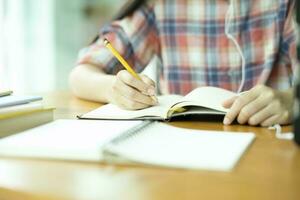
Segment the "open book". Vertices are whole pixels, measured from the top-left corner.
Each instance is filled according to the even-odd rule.
[[[129,110],[124,110],[112,104],[108,104],[81,116],[78,117],[81,119],[116,119],[120,120],[137,119],[147,119],[168,120],[174,117],[188,115],[197,115],[206,114],[221,115],[225,115],[228,110],[223,107],[222,103],[226,100],[238,94],[224,89],[213,87],[202,87],[194,90],[185,96],[175,95],[166,95],[158,97],[159,105],[148,108],[140,110],[133,111]]]

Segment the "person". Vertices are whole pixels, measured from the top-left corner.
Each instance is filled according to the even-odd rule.
[[[237,92],[236,97],[224,101],[223,106],[229,110],[224,119],[223,124],[230,125],[236,119],[239,124],[270,126],[276,124],[288,124],[292,121],[293,103],[293,87],[296,56],[296,38],[292,12],[295,2],[294,0],[251,0],[155,0],[153,1],[145,1],[129,14],[122,16],[103,27],[100,32],[97,39],[89,46],[83,49],[80,54],[78,64],[72,71],[70,75],[70,83],[73,93],[81,98],[95,101],[113,103],[125,109],[142,109],[157,104],[156,100],[150,97],[155,94],[155,87],[159,87],[162,93],[186,94],[197,87],[206,86],[214,86]],[[162,61],[162,66],[158,69],[159,85],[155,86],[155,82],[146,76],[142,76],[142,81],[136,79],[128,73],[103,45],[103,38],[107,38],[137,72],[141,72],[155,55]]]

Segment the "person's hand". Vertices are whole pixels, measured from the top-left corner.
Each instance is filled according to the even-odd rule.
[[[155,83],[151,79],[144,75],[140,75],[142,81],[137,79],[131,75],[128,71],[122,69],[116,76],[114,83],[109,91],[108,98],[109,102],[114,104],[122,108],[130,110],[134,110],[143,109],[157,104],[157,99],[155,96]]]
[[[276,124],[289,124],[292,118],[293,98],[293,92],[292,88],[287,91],[277,91],[273,89],[263,85],[258,85],[252,89],[240,95],[227,100],[222,104],[226,108],[230,108],[224,119],[224,124],[229,125],[236,119],[239,124],[243,124],[247,123],[254,126],[258,125],[265,126],[270,126]]]

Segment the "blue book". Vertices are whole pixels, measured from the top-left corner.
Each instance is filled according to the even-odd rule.
[[[26,96],[28,95],[21,96],[15,95],[12,95],[8,96],[0,97],[0,109],[6,107],[8,107],[18,105],[25,104],[36,101],[42,100],[42,97],[40,96]]]

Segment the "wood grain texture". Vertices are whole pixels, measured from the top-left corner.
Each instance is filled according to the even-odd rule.
[[[52,200],[115,200],[148,200],[152,199],[163,200],[169,199],[176,200],[186,199],[190,200],[197,199],[228,199],[232,200],[273,199],[300,199],[300,149],[291,141],[282,141],[275,139],[273,132],[265,128],[235,125],[231,126],[224,126],[219,122],[210,122],[191,121],[187,122],[170,122],[174,126],[197,129],[235,131],[247,131],[254,132],[257,138],[232,172],[227,173],[221,172],[180,170],[144,167],[114,166],[94,163],[69,162],[40,160],[0,158],[0,200],[35,200],[39,199]],[[76,118],[76,116],[97,108],[101,104],[79,100],[66,91],[60,91],[46,95],[47,105],[56,107],[55,118]],[[283,131],[291,131],[291,126],[286,126]]]

